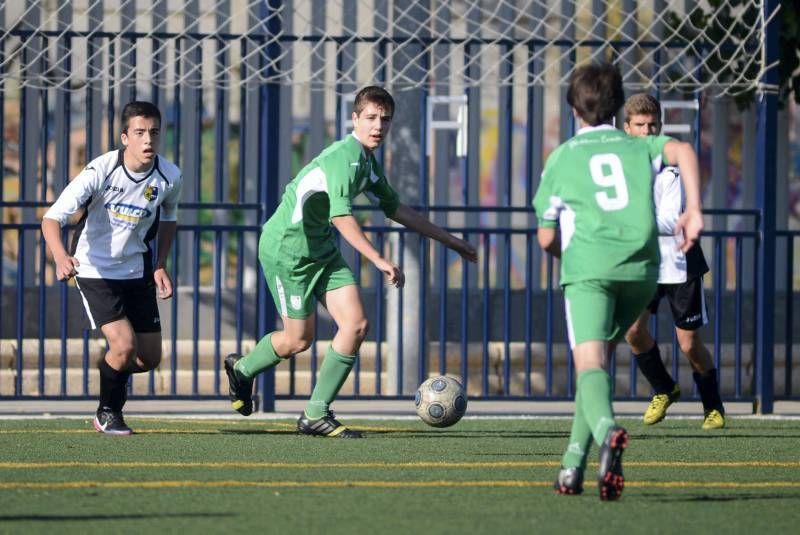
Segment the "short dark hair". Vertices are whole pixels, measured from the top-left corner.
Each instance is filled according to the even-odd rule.
[[[581,119],[592,126],[610,122],[624,102],[624,93],[621,74],[615,66],[609,63],[595,63],[582,66],[576,69],[571,77],[567,94],[567,101],[577,112]]]
[[[395,103],[389,92],[382,88],[377,86],[366,86],[357,93],[353,106],[353,112],[358,116],[368,103],[372,103],[381,108],[390,115],[394,114]]]
[[[625,102],[624,107],[625,123],[629,122],[634,115],[647,115],[654,116],[660,124],[662,113],[660,102],[654,97],[646,93],[637,93],[628,98]]]
[[[123,133],[127,133],[131,117],[138,117],[157,118],[160,128],[161,122],[161,114],[157,106],[148,101],[131,101],[124,106],[121,117],[121,130]]]

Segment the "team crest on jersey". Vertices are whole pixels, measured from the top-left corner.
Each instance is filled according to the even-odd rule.
[[[147,201],[151,201],[155,200],[158,196],[158,187],[154,186],[147,186],[144,191],[144,196]]]
[[[291,306],[296,310],[300,310],[302,304],[301,297],[302,296],[296,295],[292,295],[290,298]]]

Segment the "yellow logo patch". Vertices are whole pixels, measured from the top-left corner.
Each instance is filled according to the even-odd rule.
[[[152,201],[156,199],[158,195],[158,187],[154,186],[147,186],[144,192],[144,196],[147,201]]]

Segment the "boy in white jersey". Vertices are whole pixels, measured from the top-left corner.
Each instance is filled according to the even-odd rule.
[[[680,165],[686,181],[687,209],[676,226],[685,232],[684,248],[690,247],[702,229],[697,158],[691,146],[666,137],[633,138],[617,130],[610,123],[625,100],[619,70],[609,64],[591,64],[575,69],[566,98],[581,126],[576,135],[561,145],[548,157],[534,201],[539,225],[537,236],[542,248],[561,258],[561,282],[564,292],[569,340],[577,373],[574,417],[570,438],[554,487],[559,494],[580,494],[583,489],[583,475],[592,441],[599,446],[598,488],[602,500],[618,500],[624,487],[621,458],[628,441],[627,431],[616,424],[611,403],[612,379],[605,370],[608,355],[636,318],[655,291],[659,260],[652,200],[652,176],[663,160]]]
[[[699,329],[708,322],[702,277],[709,270],[698,242],[685,253],[676,248],[674,225],[683,209],[683,192],[678,168],[668,166],[661,170],[655,180],[654,193],[661,257],[657,292],[647,307],[626,333],[626,340],[635,356],[637,365],[655,392],[643,418],[645,424],[650,425],[660,422],[664,418],[667,408],[680,397],[680,388],[667,371],[661,359],[658,345],[648,331],[649,316],[656,313],[661,298],[666,297],[671,309],[679,346],[690,362],[704,409],[703,429],[714,429],[725,427],[724,407],[721,400],[716,371],[710,353],[701,340]],[[658,135],[662,129],[660,101],[649,95],[642,93],[629,97],[624,106],[624,131],[633,136]]]
[[[99,328],[107,339],[109,349],[100,364],[100,399],[94,422],[95,430],[106,434],[127,435],[133,433],[122,417],[129,374],[148,371],[157,367],[161,359],[161,328],[156,296],[166,299],[172,296],[173,286],[165,265],[176,230],[177,212],[182,183],[181,170],[157,153],[160,136],[161,115],[157,107],[148,102],[132,101],[123,108],[121,119],[121,149],[109,152],[95,159],[68,184],[44,216],[42,222],[43,236],[52,253],[58,280],[67,280],[74,277],[92,328]],[[63,245],[61,227],[78,211],[83,211],[68,252]],[[157,257],[154,261],[150,243],[157,236]]]
[[[400,201],[397,194],[391,187],[373,153],[381,145],[389,131],[394,110],[394,102],[390,94],[382,88],[369,85],[358,92],[353,105],[353,133],[345,138],[332,144],[305,166],[287,186],[281,201],[275,212],[264,225],[259,244],[259,260],[284,327],[264,336],[250,353],[244,356],[233,354],[225,358],[225,369],[229,379],[230,395],[233,408],[245,416],[252,413],[252,383],[257,374],[307,349],[313,341],[317,299],[328,310],[337,326],[337,331],[320,367],[317,381],[306,408],[297,421],[297,429],[300,434],[345,438],[358,438],[362,435],[337,421],[329,407],[353,367],[357,352],[367,333],[368,324],[354,275],[339,251],[332,228],[381,271],[392,286],[402,287],[405,279],[401,268],[388,260],[370,243],[352,213],[352,200],[363,192],[376,201],[387,217],[452,249],[468,261],[475,262],[478,256],[471,245],[440,228]]]

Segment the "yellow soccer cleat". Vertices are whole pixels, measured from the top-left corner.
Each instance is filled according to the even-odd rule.
[[[676,383],[671,393],[661,394],[654,395],[650,403],[643,416],[643,420],[646,425],[653,425],[663,420],[666,414],[667,408],[680,398],[680,386]]]
[[[724,415],[719,410],[713,409],[705,412],[704,419],[702,426],[703,429],[720,429],[725,427],[725,419]]]

